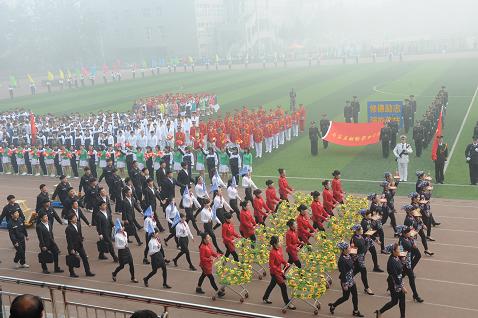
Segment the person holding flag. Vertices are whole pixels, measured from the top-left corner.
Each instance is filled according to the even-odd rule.
[[[180,214],[178,208],[177,210],[176,201],[175,203],[174,198],[171,197],[166,200],[166,206],[165,210],[166,218],[167,220],[170,233],[166,239],[165,238],[164,243],[167,247],[168,246],[167,242],[172,238],[174,238],[177,247],[179,248],[179,243],[178,239],[176,235],[176,231],[175,227],[176,227],[180,220]]]
[[[133,260],[131,253],[128,246],[128,235],[122,223],[119,219],[116,219],[115,224],[115,245],[118,250],[119,265],[112,274],[112,279],[115,283],[117,280],[117,274],[124,268],[126,264],[128,264],[131,277],[131,282],[138,283],[138,282],[135,278],[135,272]]]
[[[237,189],[236,177],[234,175],[231,180],[228,181],[228,185],[227,192],[229,199],[229,204],[233,211],[236,213],[238,220],[240,219],[240,211],[238,206],[238,202],[241,202],[242,200],[239,195]]]
[[[216,224],[213,229],[215,230],[217,228],[223,223],[224,223],[224,219],[225,209],[227,208],[228,211],[232,211],[232,209],[229,205],[225,200],[223,196],[222,189],[217,187],[217,185],[213,183],[211,190],[214,193],[213,198],[213,205],[212,209],[213,213],[220,221],[220,223],[216,223]]]
[[[435,178],[437,183],[443,184],[444,180],[444,172],[445,162],[447,161],[448,153],[448,145],[443,143],[442,128],[443,112],[443,108],[442,106],[439,116],[437,126],[435,133],[435,137],[433,141],[431,157],[434,162],[435,168]]]
[[[145,287],[149,287],[148,281],[156,274],[158,269],[160,268],[162,269],[163,283],[163,288],[168,289],[172,288],[167,283],[167,270],[166,265],[169,261],[165,259],[165,254],[161,244],[160,237],[160,232],[158,228],[153,228],[153,224],[149,223],[148,227],[145,226],[147,232],[151,232],[150,237],[148,244],[148,252],[147,252],[151,259],[151,264],[152,270],[143,280]]]
[[[217,218],[216,211],[215,211],[211,208],[210,199],[209,201],[208,199],[204,201],[204,206],[201,210],[200,214],[201,222],[203,223],[204,233],[209,234],[210,237],[218,253],[222,254],[223,253],[219,247],[217,241],[213,228],[213,222],[216,222],[216,224],[221,224],[221,221]]]
[[[174,265],[177,267],[177,263],[179,259],[182,255],[186,255],[186,258],[189,265],[189,269],[196,272],[196,269],[191,262],[190,253],[188,248],[189,238],[194,242],[194,238],[187,223],[185,214],[181,213],[178,221],[173,222],[173,227],[175,227],[175,232],[178,239],[180,250],[178,254],[173,260]]]
[[[143,212],[144,219],[145,239],[145,241],[146,245],[144,251],[144,252],[143,264],[147,265],[150,264],[150,263],[147,258],[149,250],[149,242],[154,234],[156,227],[157,229],[157,224],[155,219],[153,216],[153,212],[151,206],[147,206],[149,207]]]

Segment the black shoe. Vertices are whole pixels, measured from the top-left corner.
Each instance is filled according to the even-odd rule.
[[[361,311],[353,311],[353,316],[358,317],[364,317],[364,315],[359,312]]]
[[[373,269],[373,272],[377,272],[381,273],[385,271],[381,269],[382,268],[376,267]]]
[[[225,296],[225,292],[224,292],[220,290],[217,292],[217,296],[220,298],[224,297]]]
[[[428,241],[434,241],[436,240],[431,237],[426,237]]]
[[[418,296],[414,296],[413,299],[413,300],[418,303],[422,303],[425,301]]]
[[[43,270],[42,273],[45,274],[49,274],[51,273],[47,270]]]
[[[329,303],[328,306],[329,306],[329,310],[332,315],[334,314],[335,308],[333,304],[331,303]]]
[[[373,313],[375,313],[375,317],[378,318],[382,315],[381,314],[379,310],[377,310]]]
[[[163,284],[163,288],[167,289],[171,289],[172,287],[167,284]]]
[[[131,282],[134,283],[138,283],[138,280],[134,279],[136,278],[131,278]]]
[[[115,275],[114,274],[113,272],[112,274],[112,279],[115,283],[117,280],[117,279]]]
[[[296,307],[292,304],[290,304],[286,307],[290,310],[296,310]]]
[[[166,247],[168,246],[167,240],[164,240],[163,242]]]
[[[196,271],[197,269],[192,265],[190,265],[189,268],[191,271]]]
[[[432,225],[434,226],[438,226],[442,223],[439,222],[436,222]]]
[[[136,229],[138,229],[138,231],[144,228],[142,227],[144,226],[140,226]]]
[[[58,273],[62,273],[65,271],[60,268],[57,268],[53,270],[55,271],[53,272]]]
[[[435,254],[433,252],[425,251],[424,250],[424,254],[429,255],[427,256],[432,256]]]
[[[148,265],[150,264],[149,260],[146,258],[143,259],[143,264]]]
[[[143,244],[144,243],[140,241],[139,243],[138,241],[138,246],[142,246]]]
[[[78,278],[79,276],[75,273],[70,273],[70,277],[74,278]]]
[[[368,289],[364,289],[364,292],[368,295],[374,295],[374,294],[370,289],[369,287]]]
[[[196,289],[196,293],[199,294],[205,294],[205,292],[201,289],[203,288],[197,287]]]
[[[129,243],[134,243],[130,240],[126,241]]]
[[[96,275],[94,273],[90,272],[86,273],[86,276],[89,277],[93,277]]]
[[[148,280],[145,279],[147,278],[143,278],[144,285],[145,287],[149,287]]]
[[[98,259],[101,260],[106,260],[109,258],[104,255],[99,255]]]
[[[174,266],[177,267],[178,266],[177,261],[177,259],[173,259]]]
[[[170,260],[165,259],[164,261],[166,264],[170,264]]]
[[[113,260],[114,263],[119,263],[119,260],[116,256]]]
[[[398,238],[400,235],[396,233],[394,234],[394,238]]]
[[[161,228],[159,229],[160,233],[166,232],[165,231],[165,229],[163,228]]]
[[[263,303],[268,304],[272,304],[272,302],[268,299],[263,299]]]

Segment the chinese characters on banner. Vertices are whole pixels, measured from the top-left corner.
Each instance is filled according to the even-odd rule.
[[[379,143],[379,141],[381,128],[383,127],[383,123],[354,123],[332,122],[327,133],[322,139],[323,139],[335,144],[345,146],[362,146]]]
[[[403,106],[403,101],[370,101],[367,103],[368,119],[368,123],[383,123],[388,120],[397,122],[399,124],[399,128],[403,128],[403,118],[402,114]]]

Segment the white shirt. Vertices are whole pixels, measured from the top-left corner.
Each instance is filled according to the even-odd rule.
[[[78,228],[76,224],[72,224],[76,231],[78,232]]]
[[[128,242],[127,233],[125,232],[119,232],[115,234],[115,245],[117,249],[123,249],[127,247],[128,246]]]
[[[213,216],[212,209],[210,208],[205,207],[201,210],[200,214],[200,218],[202,223],[209,223],[213,221]],[[217,224],[221,224],[220,220],[216,216],[215,220],[214,220]]]
[[[148,137],[147,145],[154,149],[157,144],[158,144],[157,139],[157,137],[153,134]]]
[[[124,135],[122,134],[120,135],[118,135],[117,138],[117,143],[121,145],[124,149],[125,145],[125,142],[126,140]]]
[[[189,196],[187,196],[183,195],[183,207],[186,208],[191,208],[193,204],[196,208],[197,208],[201,207],[198,201],[192,192],[189,192]]]
[[[236,199],[241,200],[241,199],[238,194],[237,188],[235,187],[229,186],[227,189],[227,193],[230,200]]]
[[[209,197],[208,193],[206,191],[205,192],[202,184],[196,184],[195,188],[195,192],[198,198],[204,199]]]
[[[250,177],[248,175],[244,175],[242,179],[242,186],[245,188],[252,188],[252,190],[256,190],[257,188],[257,187]]]
[[[156,221],[151,217],[146,217],[144,220],[144,229],[146,232],[149,228],[151,223],[153,229],[157,228],[156,227]]]
[[[193,236],[187,223],[186,222],[182,222],[180,221],[177,225],[175,229],[176,231],[176,237],[180,238],[183,237],[187,237],[189,236],[192,240]]]
[[[148,244],[149,249],[148,254],[150,256],[159,252],[160,252],[161,248],[161,244],[158,239],[152,237]]]
[[[48,222],[46,223],[42,222],[42,224],[46,227],[49,232],[50,230]]]
[[[142,135],[138,136],[137,145],[138,146],[144,148],[147,146],[147,141],[148,139],[146,135],[140,136]]]
[[[400,163],[408,163],[409,161],[409,154],[413,152],[413,151],[410,145],[406,143],[400,143],[396,145],[393,151],[393,153],[397,159],[397,162]],[[400,156],[403,150],[404,151],[408,152],[405,155],[405,153]]]
[[[165,212],[168,223],[173,224],[173,221],[177,214],[178,216],[179,214],[179,212],[176,206],[177,205],[173,205],[169,204],[166,208]]]
[[[226,208],[229,210],[233,210],[232,209],[229,205],[225,200],[224,197],[220,197],[219,195],[216,195],[213,202],[213,209],[217,209]]]
[[[224,183],[219,175],[215,174],[212,178],[212,184],[216,183],[218,187],[227,188],[227,185]]]

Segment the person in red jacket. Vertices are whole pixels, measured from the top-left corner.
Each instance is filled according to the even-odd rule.
[[[285,283],[285,276],[284,271],[281,267],[285,267],[289,264],[284,260],[282,252],[282,248],[280,245],[278,236],[272,236],[270,240],[270,244],[272,247],[270,251],[269,258],[269,264],[271,279],[270,283],[267,288],[263,297],[263,302],[267,304],[273,303],[268,299],[273,289],[277,285],[279,285],[284,303],[292,310],[297,309],[293,304],[289,304],[290,302],[287,291],[287,287]]]
[[[280,201],[279,197],[277,197],[276,190],[274,187],[274,184],[272,180],[267,180],[266,183],[267,188],[266,191],[266,204],[270,211],[277,211],[278,205]]]
[[[181,129],[181,127],[178,127],[178,130],[175,135],[175,141],[176,145],[181,146],[185,144],[186,138],[185,134]]]
[[[325,210],[322,205],[319,198],[320,196],[320,192],[316,191],[310,193],[313,198],[313,200],[311,204],[312,215],[313,227],[321,231],[325,231],[323,224],[324,220],[325,222],[329,216],[329,215]]]
[[[328,214],[332,216],[334,215],[333,210],[338,202],[334,199],[332,191],[330,190],[331,186],[331,182],[329,180],[325,180],[321,183],[324,187],[322,194],[323,198],[323,207]]]
[[[278,168],[279,176],[279,191],[280,199],[282,200],[289,201],[287,196],[293,192],[293,190],[289,185],[286,177],[286,173],[285,169],[281,168],[279,170]]]
[[[254,211],[254,215],[256,222],[256,223],[265,225],[265,220],[271,211],[265,203],[262,197],[262,192],[260,189],[256,189],[253,193],[254,194],[253,205]]]
[[[290,264],[294,264],[299,268],[301,268],[301,263],[298,256],[298,251],[300,250],[301,244],[298,238],[297,231],[297,226],[296,222],[292,219],[290,219],[287,223],[288,228],[289,228],[287,232],[286,233],[286,252],[287,252],[289,256],[288,263]]]
[[[234,240],[236,238],[240,238],[240,235],[235,232],[234,225],[232,222],[232,217],[231,213],[227,213],[223,216],[225,217],[225,221],[222,225],[222,234],[223,242],[226,247],[226,251],[225,256],[228,257],[230,256],[228,255],[232,255],[233,259],[238,263],[239,259],[237,252],[235,251]]]
[[[341,174],[339,170],[334,170],[332,174],[334,178],[333,177],[332,184],[333,196],[336,201],[342,204],[343,204],[344,192],[342,188],[340,177],[341,177]]]
[[[252,240],[254,242],[256,241],[255,230],[256,223],[250,212],[250,205],[249,201],[242,201],[241,204],[240,221],[240,225],[239,230],[241,234],[244,238],[248,238]]]
[[[296,223],[297,221],[298,235],[299,239],[306,244],[310,244],[309,239],[313,234],[311,233],[315,232],[315,230],[310,223],[310,221],[307,210],[308,210],[307,206],[303,204],[302,204],[296,209],[299,211],[299,215],[297,216]]]
[[[213,260],[219,256],[213,249],[211,245],[211,237],[206,233],[202,233],[201,237],[202,237],[201,243],[199,247],[200,257],[200,265],[199,265],[202,270],[201,276],[200,276],[196,290],[196,293],[201,294],[205,293],[201,288],[203,281],[207,276],[211,285],[216,292],[218,297],[222,297],[226,294],[217,287],[214,277],[212,273]]]

